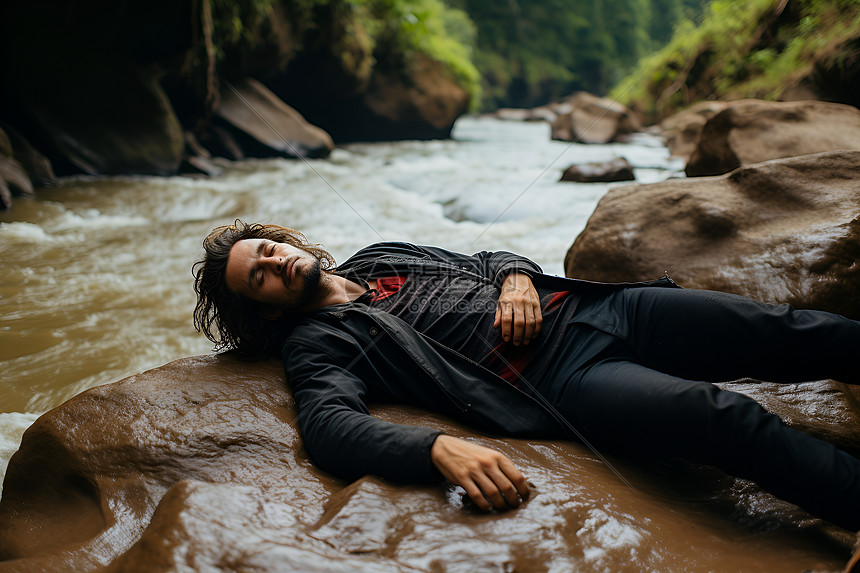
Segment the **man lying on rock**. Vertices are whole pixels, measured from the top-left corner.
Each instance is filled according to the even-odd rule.
[[[235,349],[248,355],[281,354],[298,409],[300,429],[308,455],[322,468],[349,481],[369,473],[398,482],[430,482],[444,477],[463,488],[474,503],[485,510],[517,507],[528,492],[527,480],[505,455],[429,428],[387,423],[368,415],[368,402],[397,402],[429,409],[496,435],[580,440],[598,452],[684,458],[747,479],[822,518],[852,530],[860,530],[860,461],[830,444],[789,428],[752,399],[711,384],[746,377],[778,382],[797,382],[830,378],[849,383],[860,383],[860,322],[826,312],[768,305],[728,293],[678,288],[668,277],[646,283],[604,284],[545,275],[533,261],[507,252],[480,252],[470,256],[396,241],[370,245],[336,267],[331,255],[291,228],[239,222],[215,229],[204,241],[205,258],[195,265],[195,326],[222,349]]]

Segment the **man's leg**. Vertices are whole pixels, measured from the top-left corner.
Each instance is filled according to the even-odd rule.
[[[813,310],[797,310],[787,305],[773,306],[757,302],[745,297],[720,292],[691,289],[633,288],[617,292],[603,298],[584,301],[583,309],[574,317],[574,322],[585,322],[626,341],[633,352],[633,359],[652,368],[688,379],[718,381],[747,377],[780,382],[792,382],[831,378],[850,383],[860,383],[860,362],[857,357],[860,346],[860,323],[835,314]]]
[[[711,383],[691,381],[668,375],[629,361],[605,359],[573,371],[567,381],[554,380],[560,390],[554,400],[558,408],[598,450],[658,457],[681,457],[696,463],[714,465],[732,475],[752,480],[775,495],[800,506],[817,516],[852,530],[860,530],[860,461],[830,444],[787,427],[778,417],[768,413],[755,401],[743,395],[719,389]]]

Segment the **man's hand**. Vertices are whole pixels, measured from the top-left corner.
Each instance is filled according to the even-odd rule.
[[[454,484],[462,487],[477,506],[486,511],[492,508],[502,510],[518,507],[522,499],[528,496],[528,486],[525,478],[507,457],[497,451],[457,438],[442,434],[437,437],[431,449],[431,460],[444,477]]]
[[[507,276],[502,284],[501,291],[495,314],[494,327],[501,327],[502,336],[504,341],[511,341],[514,345],[527,344],[537,337],[542,325],[542,314],[539,296],[530,279],[526,274],[512,273]]]

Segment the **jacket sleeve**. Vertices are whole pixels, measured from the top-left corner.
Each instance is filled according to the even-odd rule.
[[[431,461],[430,450],[440,431],[429,428],[390,423],[370,416],[365,400],[367,389],[365,384],[347,369],[335,363],[325,350],[309,345],[288,343],[284,346],[282,357],[297,407],[299,427],[305,448],[313,462],[323,469],[341,478],[352,481],[366,474],[373,474],[393,481],[414,483],[439,481],[442,477]]]
[[[543,273],[541,267],[528,258],[505,251],[483,251],[470,255],[463,254],[432,246],[421,246],[403,242],[387,242],[373,244],[361,250],[343,264],[344,268],[363,263],[368,265],[367,279],[391,273],[391,266],[386,262],[391,260],[399,261],[411,258],[448,264],[479,275],[492,281],[496,287],[500,287],[506,276],[515,272],[524,273],[530,276]]]

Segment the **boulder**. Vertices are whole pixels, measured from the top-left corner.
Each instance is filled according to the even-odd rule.
[[[29,141],[11,126],[3,125],[1,131],[5,131],[12,149],[12,155],[19,162],[34,187],[44,187],[53,186],[57,181],[50,162],[45,156],[31,145]]]
[[[577,443],[487,438],[439,416],[405,407],[374,407],[371,414],[392,422],[431,426],[504,452],[529,478],[530,496],[517,511],[485,514],[463,499],[461,490],[445,483],[427,486],[398,485],[368,476],[347,485],[317,469],[305,455],[296,427],[296,413],[278,361],[248,363],[229,355],[188,358],[85,392],[36,419],[9,463],[0,501],[0,571],[150,572],[188,570],[348,572],[355,571],[544,571],[550,568],[581,571],[624,570],[727,570],[742,562],[755,570],[837,569],[847,559],[854,537],[756,489],[712,470],[679,464],[654,466],[605,459]],[[829,382],[778,386],[739,381],[740,389],[758,396],[797,427],[841,442],[852,451],[858,451],[857,391]]]
[[[9,209],[12,205],[12,195],[15,194],[33,197],[33,186],[25,170],[15,156],[11,140],[4,130],[0,128],[0,209]]]
[[[220,104],[216,111],[217,115],[233,128],[242,139],[239,144],[251,156],[282,155],[292,157],[304,157],[323,158],[328,156],[334,148],[334,144],[330,136],[323,130],[308,123],[301,114],[281,100],[257,80],[247,78],[234,84],[226,82],[221,89]]]
[[[661,121],[659,127],[666,140],[666,144],[672,156],[687,160],[698,144],[702,129],[707,120],[726,107],[728,103],[717,101],[701,101],[686,109],[670,116]]]
[[[560,180],[562,181],[581,182],[610,182],[631,181],[635,179],[632,165],[625,158],[617,157],[609,161],[601,162],[594,162],[576,165],[572,165],[565,170]]]
[[[455,120],[468,110],[470,95],[453,77],[443,64],[417,52],[405,71],[389,70],[385,68],[378,68],[374,71],[368,91],[362,98],[363,107],[368,111],[357,116],[358,121],[364,124],[364,133],[371,136],[375,130],[385,139],[433,139],[449,137]],[[376,129],[370,126],[376,123]]]
[[[449,137],[456,119],[468,111],[471,95],[460,84],[446,65],[419,52],[411,52],[407,57],[390,46],[377,44],[374,54],[376,62],[372,69],[368,85],[357,94],[352,90],[336,90],[320,93],[317,87],[307,85],[304,78],[299,81],[289,74],[272,80],[271,89],[287,103],[300,110],[310,122],[326,130],[336,142],[445,139]]]
[[[835,150],[860,150],[860,110],[848,105],[815,101],[775,102],[756,100],[747,100],[730,105],[716,114],[705,123],[697,146],[690,156],[685,171],[688,176],[708,176],[726,173],[740,166],[775,159]]]
[[[674,179],[650,185],[627,186],[611,190],[600,201],[582,233],[576,239],[565,257],[565,273],[569,276],[598,281],[636,281],[656,278],[666,271],[683,286],[728,291],[773,303],[788,303],[800,307],[824,309],[860,319],[860,174],[860,151],[841,151],[802,156],[750,165],[723,176],[694,179]]]
[[[585,92],[578,92],[569,98],[566,103],[570,105],[570,110],[558,116],[552,124],[552,139],[582,143],[594,143],[603,144],[621,140],[625,137],[641,130],[641,125],[630,110],[623,105],[607,98],[601,98]]]
[[[181,166],[181,172],[188,174],[200,174],[210,176],[219,176],[224,170],[212,161],[212,156],[208,149],[202,146],[191,131],[184,132],[185,144],[185,157]]]

